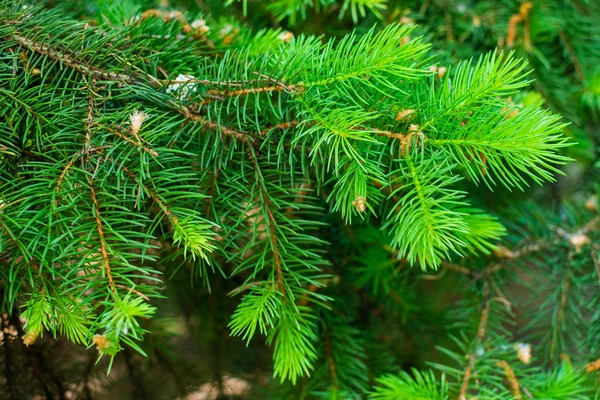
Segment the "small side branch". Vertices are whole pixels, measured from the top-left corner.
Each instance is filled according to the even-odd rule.
[[[93,179],[89,180],[91,196],[94,204],[94,210],[97,229],[99,236],[100,243],[104,266],[104,270],[109,283],[109,287],[114,294],[116,294],[116,285],[112,273],[109,256],[106,244],[102,221],[101,219],[99,210],[100,208],[95,189],[93,183]]]
[[[89,66],[82,62],[76,60],[74,56],[54,49],[48,45],[32,40],[20,35],[14,35],[13,37],[21,46],[60,62],[67,67],[75,70],[83,74],[90,74],[95,78],[108,81],[133,82],[135,77],[129,75],[104,71],[94,67]]]
[[[279,246],[276,234],[276,227],[277,223],[271,209],[267,193],[265,189],[261,171],[252,148],[248,147],[247,153],[254,168],[258,186],[259,186],[266,211],[268,224],[268,233],[271,245],[275,267],[276,279],[277,286],[282,293],[285,294],[285,285],[283,277],[283,273],[282,264],[279,251]]]
[[[282,91],[294,93],[305,89],[301,86],[297,85],[281,86],[276,86],[256,87],[252,88],[240,89],[232,91],[228,91],[210,90],[207,92],[208,98],[198,103],[198,106],[204,105],[219,100],[224,100],[228,98],[244,96],[259,93],[269,93],[282,92]]]
[[[508,28],[506,44],[508,47],[512,47],[516,39],[517,35],[518,24],[523,23],[524,25],[524,44],[526,51],[530,52],[532,48],[530,37],[529,20],[529,14],[531,10],[532,6],[532,2],[525,2],[520,5],[519,13],[513,14],[510,18]]]
[[[600,370],[600,359],[598,359],[594,361],[587,364],[586,364],[585,368],[587,372],[594,372]]]
[[[164,202],[160,199],[158,195],[139,180],[136,175],[121,163],[117,164],[119,168],[123,170],[130,178],[134,179],[139,186],[144,188],[148,194],[152,199],[159,207],[171,222],[171,223],[175,225],[178,223],[178,219],[170,210]]]
[[[584,82],[584,77],[583,70],[580,63],[573,46],[571,42],[564,31],[559,31],[559,36],[564,44],[574,68],[578,79],[580,82]]]
[[[55,191],[59,194],[61,187],[62,183],[63,183],[67,173],[73,166],[77,160],[81,158],[82,156],[86,156],[95,153],[101,152],[110,147],[111,146],[100,146],[96,147],[89,147],[83,150],[76,153],[65,167],[61,173],[59,177]]]
[[[261,130],[261,134],[264,136],[265,135],[269,132],[274,129],[287,129],[294,128],[298,126],[299,122],[295,120],[291,121],[288,121],[281,123],[265,128]]]
[[[553,332],[551,344],[550,355],[551,359],[554,359],[555,353],[557,349],[558,345],[558,338],[564,318],[564,312],[568,298],[569,291],[571,282],[570,259],[567,267],[561,288],[561,296],[559,305],[556,316],[556,322],[553,326]],[[573,256],[569,253],[569,259]]]
[[[107,126],[103,126],[106,130],[124,140],[132,145],[141,149],[147,153],[154,157],[158,157],[158,153],[154,150],[143,145],[143,143],[134,141],[134,140],[126,136],[117,130]]]
[[[240,141],[246,143],[251,143],[254,139],[251,135],[245,132],[238,131],[221,125],[207,119],[203,116],[198,114],[193,113],[186,108],[175,104],[175,109],[186,118],[192,121],[197,122],[213,130],[222,132],[226,136],[232,137]]]
[[[331,345],[331,341],[327,325],[323,319],[322,323],[323,327],[324,339],[324,343],[327,355],[329,369],[332,381],[332,385],[336,390],[338,387],[338,382],[335,362]]]
[[[133,293],[137,295],[147,301],[151,301],[150,300],[147,296],[140,292],[135,289],[129,287],[124,285],[118,284],[115,285],[118,287],[124,289]]]
[[[507,361],[502,360],[497,363],[503,370],[508,382],[508,387],[514,400],[521,400],[522,396],[519,383],[513,370]]]
[[[491,303],[490,299],[489,286],[487,280],[484,284],[483,295],[483,302],[484,302],[477,334],[477,339],[482,340],[485,336],[487,332],[487,328],[489,320],[490,305]]]
[[[484,283],[483,296],[483,307],[476,337],[477,342],[481,342],[484,338],[487,332],[487,328],[489,320],[489,316],[491,300],[489,294],[489,285],[487,281]],[[472,351],[467,354],[468,363],[463,375],[463,379],[461,385],[458,400],[466,400],[471,377],[472,377],[474,366],[477,358],[475,353]]]

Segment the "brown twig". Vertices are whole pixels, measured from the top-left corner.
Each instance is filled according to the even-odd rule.
[[[474,358],[469,355],[468,356],[469,362],[464,372],[463,376],[463,380],[461,384],[460,391],[458,398],[458,400],[467,400],[466,395],[472,373],[473,366],[475,361]]]
[[[67,164],[59,176],[59,177],[55,191],[59,193],[62,184],[68,171],[71,169],[75,162],[83,156],[89,155],[93,153],[100,152],[112,146],[99,146],[97,147],[89,147],[84,150],[77,152]]]
[[[561,30],[559,32],[559,36],[563,42],[566,48],[576,73],[576,75],[579,81],[582,82],[584,81],[584,76],[582,67],[577,56],[574,48],[571,42],[568,38],[565,32]]]
[[[174,215],[163,201],[159,197],[159,196],[146,185],[141,182],[134,173],[127,168],[123,163],[115,164],[126,173],[130,178],[134,179],[139,186],[144,188],[148,194],[152,199],[159,207],[171,222],[175,225],[178,223],[178,218]]]
[[[503,370],[508,382],[508,386],[512,396],[516,400],[521,400],[522,396],[519,383],[513,370],[506,360],[502,360],[497,363],[498,367],[499,365]]]
[[[298,126],[299,122],[295,120],[291,121],[288,121],[284,122],[265,128],[261,130],[261,135],[265,135],[269,132],[274,129],[287,129],[294,128]]]
[[[477,333],[477,339],[481,340],[485,337],[489,320],[489,315],[491,302],[489,290],[489,284],[487,280],[484,284],[483,295],[483,302],[484,302]]]
[[[261,192],[261,196],[266,210],[267,217],[268,233],[271,245],[275,267],[276,279],[277,285],[280,291],[285,294],[285,285],[284,283],[282,265],[280,255],[278,242],[276,236],[276,227],[277,223],[271,209],[271,205],[266,192],[261,172],[253,148],[249,146],[247,152],[249,158],[253,165],[257,182]]]
[[[249,88],[230,91],[209,90],[206,94],[210,97],[196,104],[199,106],[207,104],[219,100],[223,100],[227,98],[242,96],[259,93],[269,93],[285,91],[291,93],[295,93],[304,90],[304,87],[300,85],[291,85],[285,86],[275,85],[277,86],[272,86]]]
[[[247,284],[243,285],[232,290],[227,293],[227,297],[241,292],[251,288],[257,286],[261,285],[265,283],[265,281],[259,281],[255,282],[251,282]]]
[[[12,37],[21,45],[21,46],[60,62],[64,65],[77,71],[84,74],[90,74],[95,78],[102,80],[128,82],[132,82],[136,79],[131,75],[109,72],[101,70],[95,67],[91,67],[84,63],[76,60],[75,56],[53,49],[49,45],[38,42],[17,34]]]
[[[100,242],[102,255],[104,264],[104,270],[108,280],[111,291],[116,295],[116,287],[112,273],[107,247],[105,242],[105,238],[102,221],[101,219],[99,210],[100,208],[95,189],[93,183],[93,178],[90,178],[89,182],[91,195],[94,205],[95,216],[96,224]]]
[[[134,140],[126,136],[117,130],[112,128],[108,126],[99,125],[106,129],[106,130],[124,140],[132,145],[141,149],[147,153],[154,157],[158,157],[158,152],[153,149],[147,147],[142,144],[144,143],[134,141]]]
[[[331,342],[328,329],[326,322],[322,320],[324,339],[330,373],[332,381],[332,385],[335,390],[338,386],[338,382],[335,362],[331,346]]]
[[[84,151],[88,147],[91,141],[92,137],[92,133],[91,129],[94,121],[94,99],[92,86],[95,84],[95,80],[96,79],[92,78],[92,82],[88,86],[88,100],[87,115],[85,125],[85,129],[86,133],[85,138]]]
[[[137,295],[147,301],[151,301],[150,300],[147,296],[140,292],[135,289],[129,287],[121,284],[116,284],[117,287],[124,289],[133,293]]]
[[[467,276],[474,279],[478,277],[479,273],[475,271],[471,270],[467,268],[447,261],[443,261],[441,265],[445,268],[453,271],[458,272]]]
[[[476,337],[478,342],[482,341],[486,334],[489,320],[489,316],[491,300],[489,294],[489,285],[487,281],[484,282],[483,297],[483,306]],[[466,400],[466,397],[469,385],[476,359],[476,355],[473,351],[466,356],[469,361],[463,375],[463,379],[461,385],[458,400]]]
[[[203,116],[198,114],[193,113],[186,108],[175,104],[175,109],[186,118],[192,121],[197,122],[213,130],[219,131],[227,136],[232,137],[245,143],[250,143],[254,141],[253,136],[245,132],[235,130],[221,125],[209,120]]]
[[[561,298],[558,309],[556,319],[556,323],[553,325],[556,327],[555,331],[561,329],[561,325],[563,321],[564,315],[564,311],[568,298],[568,293],[570,288],[571,282],[570,260],[572,256],[571,252],[569,255],[569,263],[565,272],[561,289]],[[558,334],[555,332],[553,332],[551,344],[550,358],[554,359],[555,354],[558,344]]]
[[[521,4],[521,5],[518,13],[512,15],[509,20],[507,37],[506,44],[509,48],[513,46],[517,36],[517,27],[519,23],[524,22],[524,37],[525,35],[524,43],[525,49],[529,52],[532,48],[530,37],[529,20],[529,14],[531,10],[532,6],[532,2],[525,2]]]
[[[594,372],[600,370],[600,359],[598,359],[594,361],[587,364],[586,364],[585,368],[587,372]]]

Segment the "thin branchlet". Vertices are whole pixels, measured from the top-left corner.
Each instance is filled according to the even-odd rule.
[[[110,261],[109,253],[107,248],[105,235],[102,221],[100,213],[100,207],[93,181],[93,177],[90,177],[89,184],[91,197],[93,202],[94,208],[95,220],[100,244],[102,259],[103,259],[104,273],[108,281],[109,287],[113,294],[117,295],[116,285],[113,276]]]
[[[90,66],[83,62],[77,60],[76,57],[65,51],[63,52],[57,50],[48,45],[29,39],[21,35],[17,34],[12,37],[22,46],[61,63],[67,67],[71,68],[85,75],[91,75],[98,80],[109,81],[116,81],[120,82],[131,83],[136,80],[134,76],[125,74],[106,71],[100,69],[96,67]]]

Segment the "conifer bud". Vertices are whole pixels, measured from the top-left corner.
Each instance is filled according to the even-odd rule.
[[[432,72],[436,73],[438,78],[440,78],[440,79],[444,77],[447,71],[447,67],[441,66],[432,66],[428,69]]]
[[[588,236],[581,232],[577,233],[572,235],[569,240],[570,245],[572,245],[577,253],[581,252],[582,248],[587,244],[591,242]]]
[[[23,343],[27,346],[29,346],[34,344],[39,335],[39,331],[33,330],[32,331],[28,331],[25,335],[22,336]]]
[[[515,346],[519,360],[525,364],[529,364],[531,360],[532,355],[531,354],[531,345],[526,343],[519,343],[515,345]]]
[[[197,91],[196,85],[188,82],[195,80],[194,76],[187,74],[179,74],[174,81],[178,83],[173,83],[168,86],[166,90],[167,93],[178,93],[178,99],[186,99],[193,93]]]
[[[420,134],[422,134],[422,132],[420,130],[420,126],[417,124],[411,124],[409,127],[409,131],[412,132]]]
[[[499,258],[514,258],[514,253],[509,249],[504,246],[498,246],[494,252],[495,256]]]
[[[413,117],[415,112],[415,110],[413,109],[405,109],[400,111],[399,111],[395,119],[398,121],[407,120]]]
[[[416,24],[415,23],[414,19],[413,19],[409,17],[404,16],[400,18],[400,22],[403,24],[410,25],[412,26]]]
[[[240,30],[238,27],[234,27],[234,26],[230,24],[226,24],[219,32],[219,36],[223,39],[223,44],[227,45],[231,43],[237,36]]]
[[[590,211],[597,211],[597,203],[598,203],[596,195],[592,195],[585,203],[585,208]]]
[[[198,32],[201,33],[205,33],[209,31],[210,27],[206,25],[206,21],[203,19],[198,19],[193,21],[190,25],[193,30]]]
[[[600,359],[599,359],[585,365],[585,368],[587,372],[592,372],[600,370]]]
[[[366,210],[366,198],[365,196],[357,195],[355,199],[352,203],[353,207],[354,205],[356,209],[359,213],[365,212]]]
[[[136,109],[133,112],[130,116],[130,124],[132,132],[136,136],[139,131],[143,123],[148,117],[149,115],[142,111],[141,112]]]
[[[278,35],[278,39],[279,39],[286,44],[290,42],[294,37],[293,33],[288,31],[284,31]]]
[[[100,352],[102,352],[107,349],[111,347],[111,343],[105,335],[96,334],[93,338],[93,341],[96,346],[97,350]]]

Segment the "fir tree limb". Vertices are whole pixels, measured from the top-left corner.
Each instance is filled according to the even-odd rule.
[[[508,362],[503,359],[496,364],[502,368],[507,379],[510,392],[515,400],[521,400],[522,396],[519,383],[517,379],[513,370]]]
[[[491,301],[489,290],[489,284],[487,280],[483,283],[483,303],[476,338],[476,342],[479,343],[483,340],[486,334],[489,320],[489,316]],[[467,393],[474,368],[477,356],[474,350],[473,350],[468,353],[466,357],[468,361],[467,367],[465,368],[458,398],[458,400],[466,400]]]
[[[572,64],[575,70],[576,76],[580,83],[584,82],[585,77],[583,71],[581,64],[572,44],[564,30],[559,31],[560,38],[564,44]]]
[[[67,67],[71,68],[83,74],[90,75],[90,74],[95,78],[106,81],[113,81],[131,83],[137,79],[134,76],[118,73],[104,71],[76,60],[76,56],[53,49],[50,45],[44,44],[27,38],[18,34],[17,34],[12,37],[23,47],[32,50],[42,55],[60,62]]]
[[[561,292],[560,300],[556,314],[555,320],[553,321],[552,328],[552,339],[550,349],[550,355],[551,361],[555,359],[558,343],[560,331],[563,329],[563,323],[565,308],[568,299],[569,291],[571,284],[571,261],[573,256],[573,252],[569,252],[568,261],[560,290]]]
[[[159,153],[155,150],[147,147],[142,144],[144,143],[134,141],[133,139],[129,138],[119,131],[108,126],[100,125],[102,124],[96,123],[97,126],[105,129],[116,136],[117,136],[132,145],[144,151],[154,157],[158,157]]]
[[[209,120],[202,115],[196,114],[190,111],[186,107],[176,105],[175,109],[186,118],[190,120],[198,123],[211,129],[224,134],[224,135],[232,137],[242,142],[247,143],[253,142],[253,137],[245,132],[235,130],[214,122]]]
[[[256,158],[256,154],[253,147],[247,145],[247,153],[255,172],[255,177],[260,193],[260,197],[266,211],[266,218],[268,233],[270,240],[275,265],[276,279],[277,286],[281,293],[285,295],[285,285],[283,275],[281,260],[278,247],[278,243],[276,235],[276,221],[272,211],[268,195],[265,188],[265,183],[263,179],[261,171]]]
[[[103,259],[104,271],[108,280],[109,285],[110,289],[114,295],[117,295],[116,287],[112,273],[109,256],[105,240],[103,225],[100,214],[100,206],[97,197],[95,187],[94,189],[93,177],[90,177],[89,182],[90,191],[94,206],[94,212],[97,230],[99,237],[100,244],[102,257]]]
[[[324,340],[328,363],[329,367],[329,371],[331,375],[332,384],[333,384],[334,391],[338,391],[338,380],[336,370],[336,365],[333,356],[330,337],[326,321],[323,318],[322,321]]]
[[[295,92],[304,90],[304,86],[300,84],[288,85],[283,85],[260,87],[255,87],[230,91],[209,91],[205,94],[210,97],[196,104],[197,108],[212,102],[224,100],[231,97],[236,97],[259,93],[269,93],[286,91],[287,92]]]

